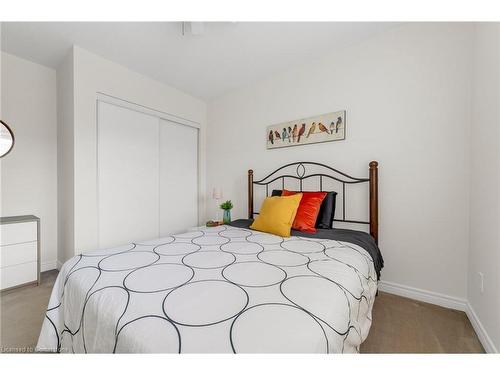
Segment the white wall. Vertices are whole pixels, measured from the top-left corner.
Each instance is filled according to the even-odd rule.
[[[380,161],[380,244],[385,260],[382,280],[444,294],[462,299],[466,297],[467,280],[469,164],[470,83],[472,26],[464,24],[410,24],[390,30],[360,44],[338,52],[330,51],[319,60],[313,59],[309,65],[270,78],[253,86],[229,94],[210,103],[208,110],[207,165],[207,192],[215,186],[223,186],[225,199],[232,199],[235,204],[234,217],[246,217],[246,170],[253,167],[257,178],[288,162],[299,161],[316,161],[332,165],[355,176],[367,176],[368,162],[374,159]],[[265,126],[342,109],[347,109],[347,139],[343,141],[266,151]],[[209,216],[215,216],[213,205],[209,205]]]
[[[1,93],[2,81],[1,77],[2,65],[2,55],[1,50],[2,52],[2,22],[0,22],[0,120],[2,117],[2,98]],[[1,185],[0,187],[0,196],[1,194]]]
[[[73,110],[73,132],[74,147],[73,151],[74,161],[73,169],[74,177],[74,248],[61,251],[64,257],[61,261],[68,260],[67,254],[74,254],[94,249],[98,246],[97,177],[97,162],[96,103],[97,93],[109,95],[162,112],[170,114],[190,120],[200,124],[200,190],[205,192],[205,138],[206,106],[204,102],[165,85],[129,70],[124,67],[93,54],[81,48],[75,46],[72,51],[73,57],[73,78],[74,102],[65,104],[69,107],[73,105],[73,109],[60,109],[69,114]],[[204,220],[204,199],[200,203],[201,220]]]
[[[57,72],[57,158],[58,208],[58,269],[64,261],[70,258],[74,255],[74,130],[73,126],[74,122],[74,102],[73,53],[71,50],[66,56],[58,67]]]
[[[33,214],[41,218],[41,265],[42,271],[55,268],[57,256],[57,148],[56,89],[56,71],[6,53],[2,53],[1,81],[3,120],[10,125],[15,135],[15,146],[11,153],[0,160],[1,168],[1,216],[8,216]]]
[[[490,337],[485,343],[500,349],[500,186],[500,69],[500,27],[498,23],[493,24],[477,24],[475,35],[475,47],[472,53],[474,57],[474,85],[472,107],[472,132],[470,198],[470,240],[468,286],[468,301]],[[480,280],[478,272],[484,273],[484,293],[480,292]]]

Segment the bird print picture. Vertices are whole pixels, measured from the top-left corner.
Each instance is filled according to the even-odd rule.
[[[341,140],[345,140],[346,111],[339,111],[331,113],[317,116],[298,120],[269,126],[266,133],[267,143],[267,148],[270,149],[324,142]]]

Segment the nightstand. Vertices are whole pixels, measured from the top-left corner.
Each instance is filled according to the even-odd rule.
[[[0,218],[0,290],[5,291],[13,288],[31,284],[39,284],[40,278],[40,219],[32,215],[26,216],[18,216],[4,217]]]

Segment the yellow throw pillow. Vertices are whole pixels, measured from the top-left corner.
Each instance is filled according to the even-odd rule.
[[[250,227],[252,229],[273,234],[284,237],[289,237],[292,224],[293,224],[296,213],[302,197],[301,193],[289,196],[283,196],[267,197],[263,203],[259,214]]]

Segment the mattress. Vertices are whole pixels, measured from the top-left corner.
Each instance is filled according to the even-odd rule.
[[[326,238],[295,236],[285,238],[251,230],[243,225],[209,228],[204,227],[181,234],[78,255],[63,265],[54,286],[36,350],[69,353],[355,353],[367,336],[371,325],[371,313],[377,289],[377,272],[373,254],[355,242]]]

